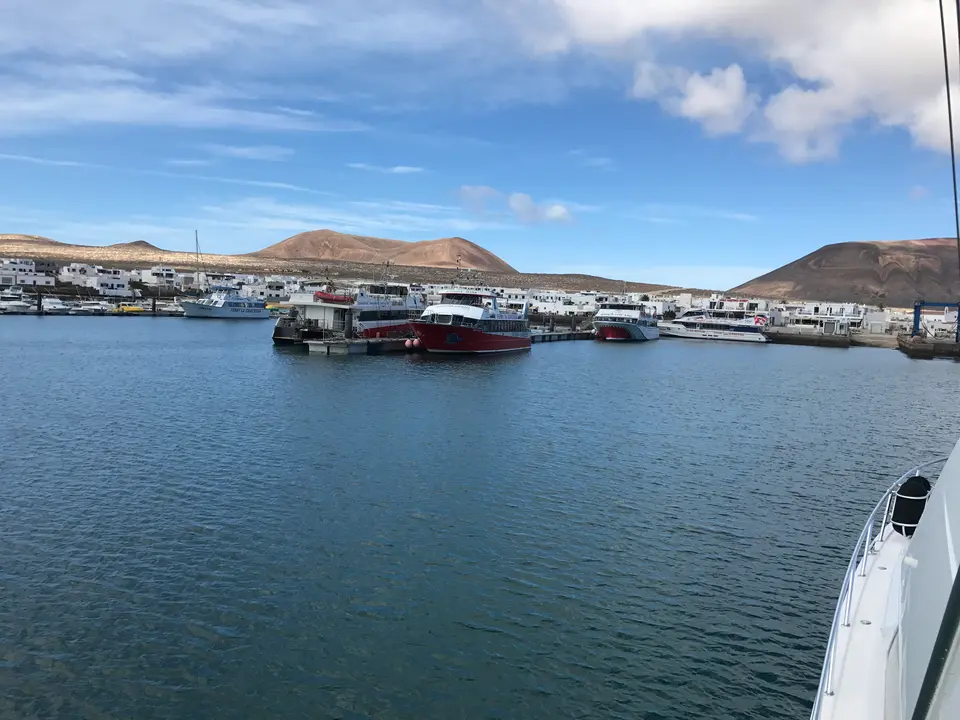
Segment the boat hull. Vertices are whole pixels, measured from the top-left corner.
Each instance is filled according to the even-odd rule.
[[[605,341],[640,342],[658,339],[660,334],[657,326],[651,325],[642,325],[634,323],[614,323],[605,321],[601,322],[594,321],[597,339]]]
[[[231,319],[270,319],[270,311],[265,308],[223,307],[208,305],[201,305],[195,302],[183,301],[181,304],[183,308],[184,316],[192,318]]]
[[[419,322],[415,321],[410,323],[423,349],[431,353],[458,354],[484,354],[517,352],[531,350],[531,341],[529,332],[521,333],[487,333],[471,328],[460,326]]]

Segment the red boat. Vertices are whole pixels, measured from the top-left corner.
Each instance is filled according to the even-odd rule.
[[[462,290],[453,290],[443,294],[439,304],[427,308],[419,320],[410,322],[422,348],[431,353],[478,354],[511,352],[529,350],[531,346],[529,326],[525,311],[520,315],[502,312],[497,303],[497,298],[493,293]]]

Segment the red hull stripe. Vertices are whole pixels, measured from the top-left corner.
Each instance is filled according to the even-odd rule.
[[[429,352],[452,353],[489,353],[528,350],[532,346],[529,334],[517,336],[486,333],[468,327],[412,322],[413,329],[424,349]]]

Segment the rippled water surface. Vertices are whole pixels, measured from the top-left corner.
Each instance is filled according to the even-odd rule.
[[[798,718],[809,712],[838,585],[855,536],[878,492],[913,461],[949,451],[957,437],[960,368],[951,362],[913,362],[890,350],[751,346],[668,340],[631,347],[580,342],[537,346],[526,356],[477,360],[410,356],[319,358],[273,348],[270,324],[155,319],[0,317],[0,716],[55,718],[657,718]]]

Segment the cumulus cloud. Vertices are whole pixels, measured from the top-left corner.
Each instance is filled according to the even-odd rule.
[[[675,115],[700,122],[709,135],[721,135],[739,132],[756,109],[758,102],[758,95],[749,91],[742,69],[739,65],[733,64],[724,69],[715,68],[707,75],[688,72],[681,68],[664,68],[645,61],[638,68],[631,94],[638,98],[657,100],[665,110]]]
[[[948,147],[938,4],[928,0],[694,0],[667,3],[659,0],[519,0],[504,12],[533,54],[571,51],[605,53],[615,51],[638,62],[632,89],[633,97],[658,101],[668,112],[701,122],[708,133],[721,134],[745,130],[751,138],[775,143],[788,159],[799,162],[835,156],[844,135],[854,123],[866,119],[908,131],[918,145],[941,150]],[[694,59],[695,53],[685,49],[705,42],[737,51],[750,62],[711,68],[684,67],[682,63],[662,63],[657,59],[665,55]],[[742,68],[765,62],[774,72],[760,72],[765,93],[751,92]],[[948,48],[957,48],[955,4],[947,3]],[[960,79],[956,59],[952,77]],[[550,42],[544,42],[545,28],[550,32]],[[503,11],[507,0],[495,0]]]
[[[488,186],[461,186],[459,193],[462,204],[474,214],[484,215],[500,213],[502,207],[518,221],[525,224],[533,224],[550,222],[557,223],[573,223],[574,217],[569,204],[554,201],[536,202],[529,194],[517,192],[507,194]]]

